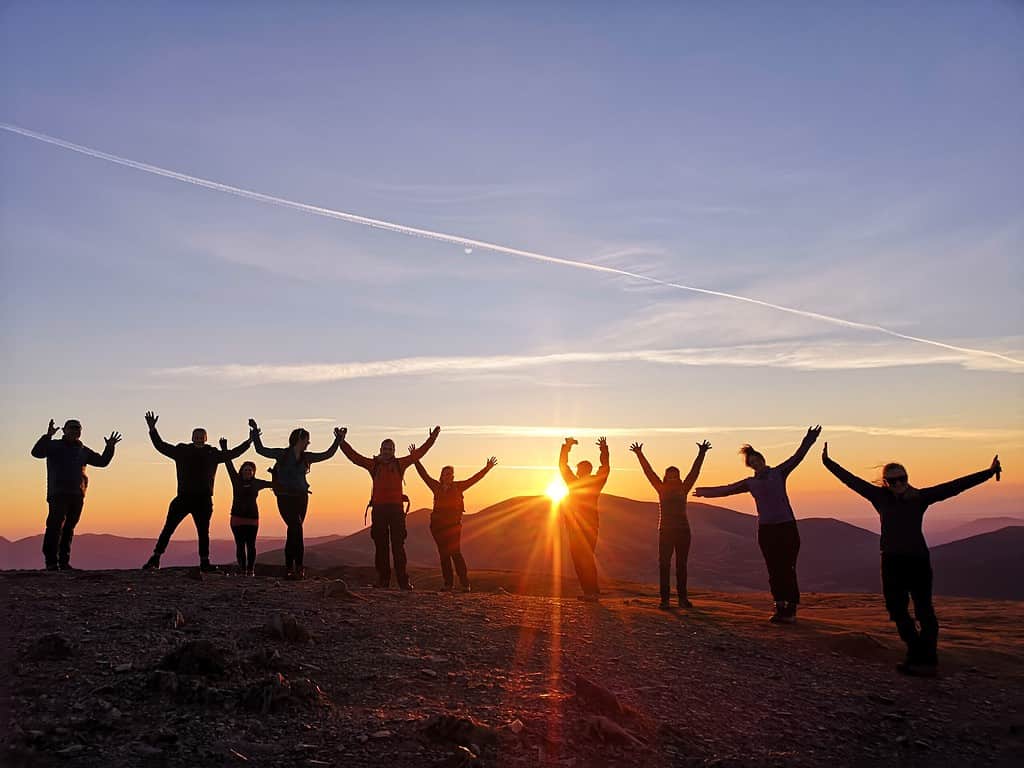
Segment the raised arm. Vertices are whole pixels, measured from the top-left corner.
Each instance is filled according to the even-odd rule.
[[[374,463],[372,459],[362,455],[355,450],[347,441],[347,428],[343,428],[344,433],[339,442],[339,446],[343,454],[354,464],[368,470],[372,470]]]
[[[239,457],[245,453],[253,443],[253,438],[251,434],[250,437],[245,440],[233,449],[227,449],[226,444],[222,444],[223,452],[220,460],[226,463],[227,462]]]
[[[871,499],[878,489],[876,486],[858,477],[841,466],[828,456],[828,443],[826,442],[823,448],[822,457],[822,461],[825,467],[845,485],[855,492],[867,499]]]
[[[983,483],[1001,472],[1001,466],[996,455],[990,468],[945,483],[920,490],[920,495],[927,505],[942,501]]]
[[[561,447],[558,464],[560,473],[566,485],[570,485],[577,480],[577,477],[568,466],[568,457],[572,446],[578,444],[574,438],[567,438]]]
[[[414,464],[417,472],[424,483],[432,492],[436,492],[439,487],[439,482],[431,477],[420,461],[415,461]],[[409,445],[410,455],[415,452],[415,445]]]
[[[261,438],[261,431],[254,419],[249,419],[248,424],[250,428],[250,440],[252,445],[258,454],[266,458],[274,459],[278,459],[282,457],[286,449],[280,448],[268,448],[263,445]]]
[[[637,441],[630,445],[630,449],[637,457],[643,471],[649,482],[658,494],[662,493],[663,481],[659,478],[642,451],[643,445]]]
[[[599,448],[599,456],[600,464],[596,474],[602,481],[606,481],[610,471],[609,450],[606,437],[599,437],[597,444]]]
[[[54,423],[53,419],[50,419],[46,433],[39,438],[33,446],[30,453],[35,458],[43,459],[47,457],[49,445],[53,436],[58,429]]]
[[[173,446],[161,439],[157,430],[156,425],[159,417],[151,411],[146,413],[145,417],[149,430],[149,436],[153,445],[158,452],[172,459],[176,459],[176,453]]]
[[[707,439],[697,444],[698,448],[698,454],[694,461],[690,471],[683,481],[684,490],[688,493],[693,486],[700,473],[707,451],[711,449],[711,445]]]
[[[399,459],[400,466],[404,469],[416,462],[421,460],[435,443],[440,432],[440,426],[435,426],[430,432],[427,440],[414,451],[407,456]]]
[[[808,428],[807,434],[806,434],[796,452],[790,458],[779,464],[777,468],[785,475],[790,474],[800,463],[804,458],[820,434],[822,429],[820,425]]]
[[[122,438],[119,432],[113,431],[109,437],[105,438],[105,447],[102,454],[97,454],[95,451],[89,450],[86,456],[86,464],[101,468],[109,465],[114,455],[116,445]]]
[[[465,480],[456,482],[456,486],[463,491],[471,487],[481,480],[497,463],[497,458],[492,456],[488,459],[483,468],[473,475]]]
[[[236,484],[239,478],[237,471],[234,466],[233,462],[233,458],[228,450],[228,444],[227,439],[222,437],[219,441],[220,448],[222,453],[220,461],[224,463],[233,487]]]
[[[334,440],[330,447],[326,450],[321,452],[311,452],[307,451],[304,456],[309,463],[315,463],[327,460],[333,457],[339,448],[339,441],[343,439],[347,431],[346,429],[336,427],[334,431]]]
[[[699,487],[694,490],[695,497],[712,498],[723,497],[748,492],[747,479],[743,479],[735,483],[727,485],[714,487]]]

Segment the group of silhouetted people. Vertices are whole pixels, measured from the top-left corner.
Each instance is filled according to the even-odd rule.
[[[440,427],[433,428],[421,446],[411,445],[407,456],[397,457],[394,440],[383,440],[378,454],[367,458],[347,443],[347,428],[335,427],[333,443],[322,452],[309,451],[310,433],[299,427],[290,433],[287,447],[264,447],[257,422],[249,420],[250,436],[232,449],[222,437],[219,450],[207,444],[207,430],[194,428],[190,443],[169,444],[160,437],[154,412],[145,416],[154,448],[175,462],[177,489],[153,552],[143,569],[157,569],[176,527],[189,516],[196,527],[201,570],[211,570],[209,533],[217,467],[226,464],[233,490],[230,520],[240,573],[254,575],[259,518],[258,497],[260,490],[271,489],[286,527],[285,566],[287,579],[304,578],[303,526],[311,493],[307,477],[312,464],[329,460],[339,449],[354,464],[367,470],[372,480],[369,509],[378,587],[390,587],[393,566],[399,589],[411,590],[405,548],[408,497],[404,491],[404,472],[413,465],[434,496],[429,526],[438,550],[445,589],[472,589],[460,545],[465,493],[498,463],[493,456],[470,478],[456,481],[453,466],[445,466],[435,480],[420,462],[439,437]],[[1002,473],[997,455],[988,469],[931,488],[917,489],[910,485],[906,469],[896,462],[884,465],[881,486],[854,476],[829,457],[827,442],[821,456],[826,469],[874,506],[881,520],[881,579],[886,608],[908,650],[899,671],[909,674],[933,675],[937,664],[938,623],[932,602],[932,569],[922,527],[926,507],[953,496]],[[776,606],[769,620],[777,624],[794,624],[800,597],[796,568],[800,547],[798,526],[786,487],[787,479],[805,457],[823,429],[811,426],[796,452],[778,466],[769,466],[763,454],[746,444],[740,450],[753,474],[731,485],[695,488],[694,495],[705,499],[750,492],[757,510],[757,538],[768,572],[769,587]],[[88,482],[85,466],[107,467],[122,436],[116,431],[106,438],[102,455],[81,444],[81,423],[68,419],[59,440],[53,439],[58,429],[51,420],[45,434],[33,445],[31,456],[46,459],[48,512],[42,550],[47,570],[70,570],[71,540],[81,515]],[[596,555],[600,523],[599,498],[611,471],[607,439],[599,438],[599,468],[584,459],[572,470],[567,459],[577,440],[566,437],[558,458],[559,471],[568,491],[559,511],[584,601],[597,602],[600,592]],[[659,478],[637,441],[629,446],[659,498],[658,551],[660,606],[671,609],[671,562],[675,556],[678,607],[689,608],[686,567],[692,538],[685,503],[712,445],[704,440],[685,479],[676,466],[669,466]],[[256,464],[246,460],[236,472],[233,462],[252,446],[260,456],[274,460],[270,482],[256,477]],[[913,600],[915,617],[909,614],[909,600]]]

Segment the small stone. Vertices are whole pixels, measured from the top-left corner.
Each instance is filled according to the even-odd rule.
[[[357,740],[360,744],[364,744],[369,740],[369,736],[365,734],[359,734],[356,738],[358,739]]]
[[[130,661],[126,663],[120,664],[114,667],[114,671],[118,673],[122,673],[131,671],[133,669],[133,665]]]
[[[181,611],[177,609],[173,609],[167,616],[167,623],[171,629],[178,629],[186,624],[186,620]]]
[[[377,731],[371,734],[371,738],[377,740],[390,738],[393,734],[392,731],[386,729]]]
[[[438,673],[431,669],[425,668],[420,670],[420,674],[425,677],[433,679],[438,677]]]
[[[73,756],[82,753],[87,748],[81,744],[74,744],[57,751],[57,754],[64,756]]]
[[[517,735],[521,733],[525,728],[524,724],[521,720],[517,718],[509,724],[509,729],[512,733]]]

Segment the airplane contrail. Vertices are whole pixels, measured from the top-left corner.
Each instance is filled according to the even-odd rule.
[[[419,237],[461,246],[467,249],[480,249],[557,265],[614,275],[661,286],[745,303],[849,328],[878,333],[905,340],[972,355],[989,357],[1024,366],[1024,361],[996,352],[954,345],[931,339],[906,334],[875,324],[860,322],[774,303],[741,295],[669,281],[613,267],[558,257],[450,234],[418,228],[282,198],[186,174],[101,151],[11,124],[0,123],[0,129],[81,154],[148,173],[260,202],[414,237]]]

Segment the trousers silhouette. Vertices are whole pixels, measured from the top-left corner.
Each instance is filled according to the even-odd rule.
[[[71,547],[75,528],[81,517],[85,496],[79,494],[60,494],[51,496],[48,503],[48,511],[42,549],[46,566],[51,568],[58,565],[65,567],[69,565]]]
[[[375,545],[375,566],[378,576],[378,584],[383,587],[390,585],[391,575],[391,556],[393,555],[395,571],[399,586],[407,586],[409,582],[407,571],[407,560],[405,548],[405,540],[407,535],[405,513],[402,503],[379,503],[373,505],[371,513],[371,537]]]
[[[158,556],[164,553],[174,532],[180,523],[187,517],[192,516],[197,532],[199,557],[202,562],[208,562],[210,546],[209,531],[213,509],[212,504],[212,497],[204,493],[198,494],[178,495],[170,503],[165,524],[159,535],[154,551]]]
[[[882,554],[881,561],[882,589],[887,610],[908,650],[908,661],[930,664],[936,663],[939,626],[932,601],[932,585],[933,575],[928,554]],[[915,618],[910,615],[907,604],[913,599]]]
[[[461,553],[461,523],[432,523],[430,529],[438,549],[442,573],[445,586],[451,588],[454,584],[453,562],[461,587],[468,586],[468,572],[465,560]]]
[[[565,516],[566,528],[571,558],[583,593],[588,596],[599,594],[598,575],[595,556],[598,533],[596,521],[592,522],[584,519],[574,513]]]
[[[285,558],[286,570],[290,572],[303,567],[304,557],[304,546],[303,525],[308,507],[308,494],[296,495],[281,494],[277,498],[279,512],[287,528],[285,548]]]
[[[687,599],[687,566],[688,554],[691,543],[691,531],[687,525],[674,528],[667,528],[659,531],[659,572],[660,594],[661,600],[666,602],[670,599],[671,591],[670,574],[672,557],[674,552],[676,560],[676,581],[678,597],[682,599]]]
[[[789,603],[794,605],[799,603],[800,597],[796,568],[800,545],[800,539],[796,521],[784,523],[761,525],[758,530],[758,542],[768,570],[770,590],[775,601]]]

